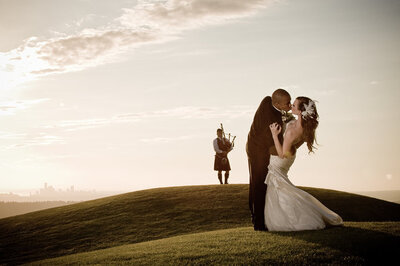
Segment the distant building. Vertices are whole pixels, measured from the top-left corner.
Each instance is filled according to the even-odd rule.
[[[117,194],[122,192],[96,192],[96,190],[87,191],[83,191],[75,190],[74,184],[65,190],[59,189],[56,190],[54,187],[45,182],[43,188],[41,188],[35,193],[29,193],[29,196],[22,196],[11,192],[6,194],[2,193],[0,195],[0,201],[6,201],[4,202],[12,201],[21,202],[44,201],[83,201],[90,200],[103,197]]]

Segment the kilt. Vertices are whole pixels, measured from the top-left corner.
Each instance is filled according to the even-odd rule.
[[[230,165],[229,160],[227,157],[227,156],[222,157],[222,156],[215,155],[214,166],[214,170],[217,171],[230,171],[231,169]]]

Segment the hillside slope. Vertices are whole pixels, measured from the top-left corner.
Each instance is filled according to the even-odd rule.
[[[0,263],[17,263],[26,262],[69,254],[158,239],[185,234],[203,232],[213,230],[251,226],[247,202],[248,192],[248,185],[231,185],[225,186],[211,185],[209,186],[196,186],[161,188],[139,191],[70,205],[26,214],[18,216],[0,219]],[[337,191],[313,188],[302,188],[315,196],[324,204],[339,214],[347,221],[400,221],[400,205],[362,196]]]
[[[64,265],[68,264],[91,265],[239,265],[274,265],[278,264],[299,265],[318,265],[322,264],[339,265],[363,265],[367,264],[386,265],[394,264],[398,259],[398,254],[400,250],[400,222],[346,222],[344,227],[339,227],[316,231],[286,232],[256,232],[250,227],[246,227],[212,231],[201,233],[191,234],[134,244],[124,245],[111,248],[65,256],[33,263],[35,265]]]

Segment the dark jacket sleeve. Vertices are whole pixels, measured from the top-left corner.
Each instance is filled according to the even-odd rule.
[[[277,121],[282,126],[282,122],[280,113],[273,108],[272,105],[271,97],[267,95],[262,101],[259,106],[257,110],[249,133],[248,140],[248,145],[251,150],[258,150],[258,152],[264,151],[265,153],[269,153],[269,148],[274,145],[274,144],[271,132],[269,128],[269,125]],[[282,132],[278,138],[282,141]]]

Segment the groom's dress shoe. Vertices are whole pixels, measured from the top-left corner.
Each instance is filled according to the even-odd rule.
[[[257,231],[268,231],[266,227],[265,226],[255,225],[254,226],[254,230]]]

